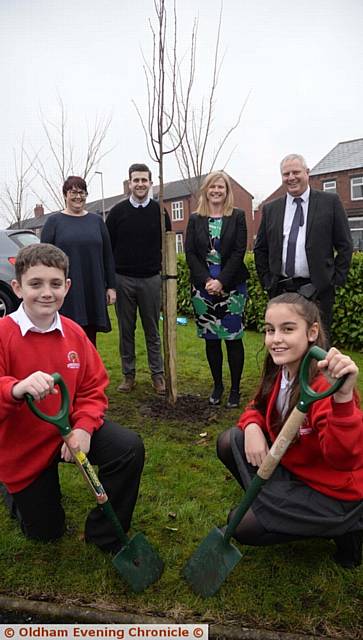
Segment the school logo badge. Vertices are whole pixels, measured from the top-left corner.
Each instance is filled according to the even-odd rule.
[[[78,354],[74,351],[70,351],[67,356],[68,358],[67,368],[74,369],[79,369],[80,367],[80,363]]]
[[[311,434],[313,431],[312,427],[310,425],[308,418],[306,415],[303,424],[300,426],[299,433],[300,436],[305,436]]]

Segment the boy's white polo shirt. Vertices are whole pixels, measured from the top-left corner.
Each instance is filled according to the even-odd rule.
[[[27,315],[24,308],[24,304],[22,303],[17,310],[9,315],[9,316],[15,323],[19,325],[22,336],[24,337],[28,331],[39,333],[45,333],[53,331],[57,328],[61,333],[64,338],[64,333],[63,329],[60,315],[57,310],[55,314],[54,319],[50,327],[46,329],[42,329],[33,324],[33,323]]]

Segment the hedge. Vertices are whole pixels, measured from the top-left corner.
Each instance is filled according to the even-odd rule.
[[[332,332],[332,343],[339,346],[363,352],[363,252],[353,254],[352,262],[345,287],[337,290],[333,316]],[[260,330],[263,324],[264,312],[268,298],[259,283],[256,272],[252,252],[246,254],[245,262],[248,268],[250,275],[248,282],[249,297],[247,303],[245,313],[246,329]],[[179,254],[177,259],[178,271],[177,307],[178,313],[187,316],[192,316],[193,314],[190,298],[190,292],[189,271],[183,254]]]

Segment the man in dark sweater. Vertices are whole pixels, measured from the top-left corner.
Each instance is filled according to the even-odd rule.
[[[135,336],[137,309],[140,315],[145,336],[149,366],[155,391],[160,394],[165,394],[165,383],[159,329],[161,282],[160,276],[161,264],[161,239],[160,208],[157,202],[150,198],[149,193],[152,183],[150,169],[144,164],[132,164],[129,169],[129,181],[130,197],[114,206],[111,210],[106,222],[111,240],[116,270],[116,289],[117,293],[116,308],[120,338],[119,348],[124,379],[117,389],[122,392],[129,392],[135,387],[136,360],[135,353]],[[166,230],[171,230],[170,220],[166,214]]]

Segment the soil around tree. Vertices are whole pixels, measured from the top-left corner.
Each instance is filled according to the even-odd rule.
[[[191,424],[208,424],[217,422],[219,417],[218,408],[209,405],[207,397],[202,397],[198,395],[185,394],[178,397],[175,404],[169,404],[165,397],[154,397],[149,399],[140,405],[140,412],[142,416],[168,421],[178,421]]]

